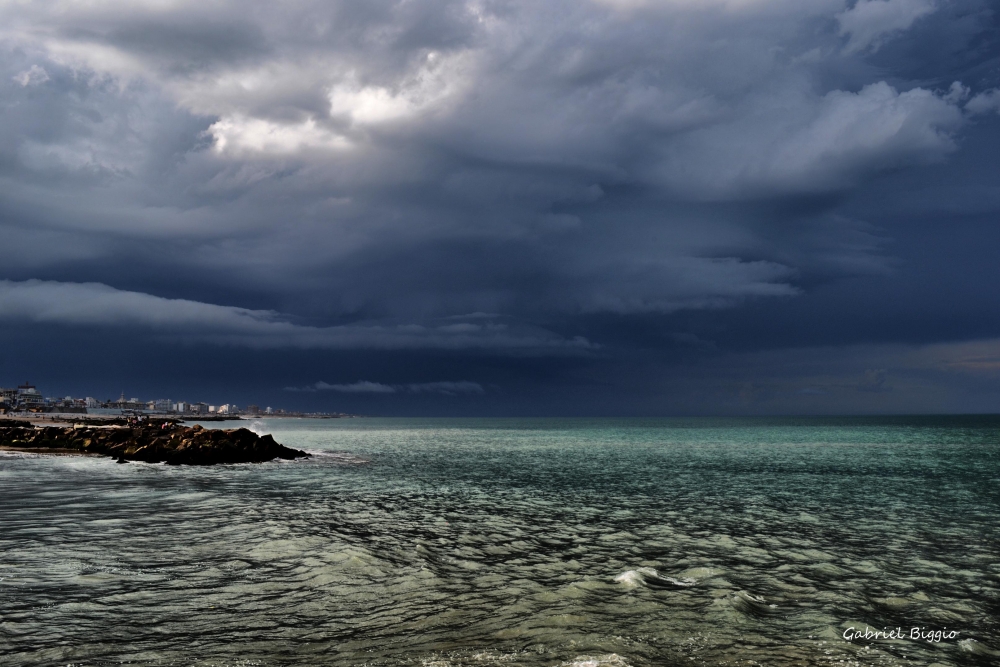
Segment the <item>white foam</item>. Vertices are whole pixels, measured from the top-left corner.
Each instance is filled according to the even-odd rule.
[[[249,430],[259,436],[266,435],[271,432],[267,429],[267,425],[262,419],[251,419],[247,425],[242,427]]]
[[[564,667],[631,667],[622,657],[617,654],[612,653],[601,656],[579,656],[575,658],[570,662],[563,662]]]
[[[354,454],[347,452],[316,449],[304,449],[305,452],[315,459],[331,459],[339,463],[348,464],[369,464],[370,460]]]
[[[643,584],[645,580],[644,576],[657,576],[656,570],[644,567],[633,570],[629,570],[622,573],[615,577],[614,581],[624,585],[629,588],[633,588]]]
[[[992,650],[982,643],[972,638],[959,640],[958,645],[961,651],[978,656],[986,656],[996,658],[1000,658],[1000,651]]]
[[[646,584],[647,578],[668,582],[679,587],[689,587],[697,585],[697,580],[690,578],[684,578],[678,579],[671,577],[660,575],[654,568],[643,567],[632,570],[628,570],[615,577],[614,581],[624,585],[629,588],[633,588],[642,584]]]

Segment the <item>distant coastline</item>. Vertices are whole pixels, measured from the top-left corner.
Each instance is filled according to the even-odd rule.
[[[126,398],[123,391],[118,399],[99,400],[91,396],[83,398],[68,396],[61,397],[45,396],[32,382],[26,381],[15,388],[0,387],[0,415],[79,415],[120,417],[124,415],[143,415],[186,420],[221,421],[240,418],[283,417],[336,418],[354,416],[344,413],[309,413],[267,406],[262,408],[255,404],[249,404],[244,409],[234,404],[212,404],[168,399],[142,400],[137,397]]]
[[[43,413],[0,413],[0,426],[9,426],[66,427],[83,426],[104,427],[125,426],[134,414]],[[261,415],[223,416],[165,415],[153,413],[138,415],[143,418],[174,424],[238,422],[260,419],[338,419],[359,418],[363,415],[327,415],[305,414]]]

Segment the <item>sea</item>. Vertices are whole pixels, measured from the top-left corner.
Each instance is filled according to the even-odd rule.
[[[210,467],[174,467],[78,456],[0,453],[0,666],[50,665],[353,665],[601,667],[680,666],[1000,666],[1000,416],[713,419],[269,419],[238,424],[314,454],[307,460]]]

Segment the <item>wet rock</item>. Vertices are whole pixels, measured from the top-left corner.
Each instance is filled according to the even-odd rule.
[[[302,451],[288,448],[278,443],[269,435],[260,436],[244,428],[229,430],[207,430],[200,426],[163,428],[149,425],[135,428],[70,428],[48,427],[37,429],[22,427],[0,427],[0,447],[34,451],[56,450],[105,455],[116,458],[118,462],[137,461],[178,465],[204,465],[263,462],[278,459],[290,460],[310,456]]]

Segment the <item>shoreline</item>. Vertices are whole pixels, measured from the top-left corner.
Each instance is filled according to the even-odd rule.
[[[0,452],[7,452],[26,453],[43,455],[66,456],[102,457],[101,454],[82,451],[74,449],[46,448],[21,448],[5,445],[0,445]]]

